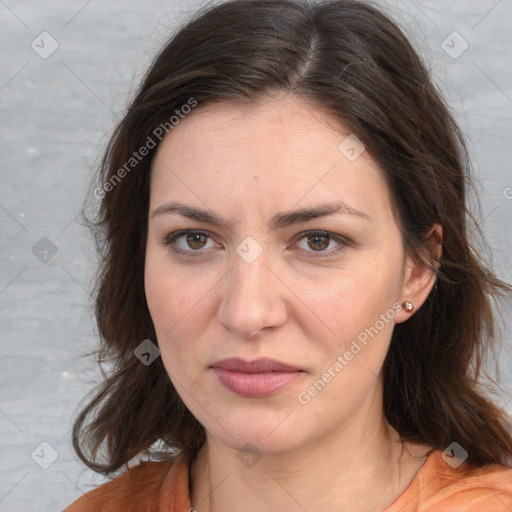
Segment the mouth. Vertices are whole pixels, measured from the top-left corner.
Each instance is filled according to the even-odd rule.
[[[252,361],[248,361],[238,358],[230,358],[218,361],[210,367],[215,374],[222,385],[231,392],[237,395],[247,397],[263,397],[272,395],[291,385],[298,379],[302,377],[305,372],[296,367],[271,359],[259,359]]]

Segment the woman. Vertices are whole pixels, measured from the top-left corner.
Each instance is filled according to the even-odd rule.
[[[493,300],[511,289],[484,266],[468,240],[468,163],[463,137],[414,50],[394,22],[372,6],[351,0],[310,4],[286,0],[235,0],[204,10],[178,32],[156,58],[107,149],[94,195],[102,199],[97,228],[104,259],[98,279],[96,310],[102,341],[100,351],[114,368],[75,423],[74,446],[82,460],[94,470],[110,475],[130,465],[119,477],[80,498],[66,511],[313,511],[504,511],[512,508],[512,437],[507,415],[489,400],[478,381],[479,363],[494,338]]]

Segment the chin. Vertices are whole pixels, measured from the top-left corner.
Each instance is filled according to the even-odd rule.
[[[220,441],[224,444],[237,452],[245,452],[266,455],[275,455],[294,450],[302,444],[299,440],[290,439],[290,435],[278,436],[268,436],[268,429],[262,429],[262,432],[253,429],[252,431],[244,431],[243,434],[231,437],[228,435],[223,435]]]
[[[221,416],[230,419],[222,421],[221,425],[211,421],[211,417],[206,419],[205,428],[209,432],[223,444],[237,451],[259,452],[269,454],[276,454],[292,450],[304,443],[304,438],[293,419],[293,414],[287,417],[288,413],[276,412],[264,414],[260,411],[248,412],[246,405],[245,413],[237,415],[231,412]]]

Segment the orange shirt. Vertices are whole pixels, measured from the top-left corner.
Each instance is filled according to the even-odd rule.
[[[476,470],[469,470],[464,463],[455,470],[443,460],[440,450],[435,450],[430,454],[405,491],[389,506],[383,512],[512,512],[512,468],[496,464],[483,467]],[[184,455],[180,455],[167,462],[147,462],[130,469],[113,480],[85,494],[67,508],[63,512],[189,512],[191,508],[189,493],[189,459]]]

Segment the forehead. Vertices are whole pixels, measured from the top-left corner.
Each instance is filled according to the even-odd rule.
[[[234,202],[240,206],[254,204],[279,205],[281,210],[314,202],[341,200],[361,210],[390,211],[390,199],[383,175],[377,164],[364,149],[357,158],[362,148],[354,137],[341,123],[314,106],[298,98],[280,97],[256,104],[240,103],[219,103],[197,108],[170,131],[161,143],[153,164],[151,190],[151,202],[154,207],[164,201],[185,196],[193,201],[223,208]]]

